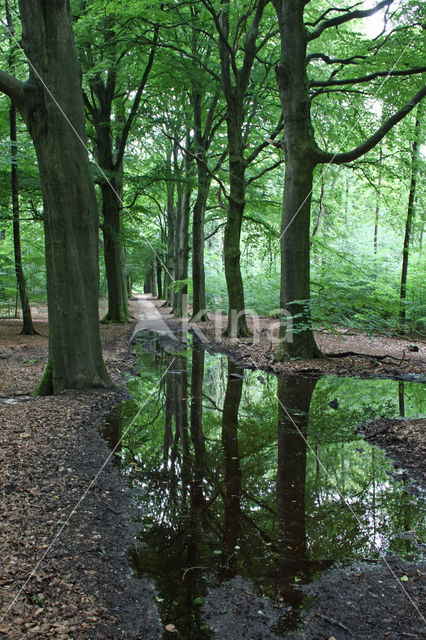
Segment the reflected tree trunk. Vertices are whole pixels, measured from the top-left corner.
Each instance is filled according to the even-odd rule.
[[[311,398],[317,381],[313,379],[279,376],[278,381],[278,462],[277,485],[277,508],[280,560],[280,575],[282,582],[280,593],[293,605],[296,616],[304,595],[294,587],[294,576],[305,569],[307,560],[306,553],[307,549],[305,511],[306,465],[308,423]]]
[[[400,417],[405,417],[405,406],[404,385],[404,381],[400,380],[399,382],[398,380],[398,395],[399,413]]]
[[[206,454],[205,442],[202,425],[203,414],[202,397],[204,374],[204,350],[200,343],[195,340],[193,344],[192,357],[191,390],[191,414],[190,423],[191,437],[194,449],[194,491],[201,488],[202,481],[205,476]]]
[[[228,379],[224,402],[222,421],[222,446],[224,458],[225,491],[224,502],[224,535],[223,539],[224,567],[224,575],[228,578],[235,576],[236,570],[236,560],[235,549],[241,529],[241,513],[240,509],[241,495],[241,472],[238,445],[238,417],[243,385],[243,370],[235,366],[232,362],[228,360]],[[236,377],[230,376],[236,373]]]

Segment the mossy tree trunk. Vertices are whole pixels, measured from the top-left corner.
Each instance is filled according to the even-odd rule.
[[[98,218],[96,198],[87,152],[84,146],[86,140],[84,111],[81,94],[80,73],[74,45],[69,2],[65,0],[34,0],[30,2],[20,0],[19,5],[23,31],[22,42],[30,63],[30,77],[24,84],[0,71],[0,89],[9,95],[19,109],[28,127],[37,155],[43,195],[49,329],[49,363],[38,389],[39,393],[59,393],[66,388],[86,388],[110,386],[110,381],[102,358],[98,319]]]

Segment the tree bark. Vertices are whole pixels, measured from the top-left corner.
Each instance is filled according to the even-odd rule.
[[[174,252],[175,241],[176,211],[174,205],[174,197],[175,185],[172,179],[172,149],[170,148],[168,152],[166,163],[168,177],[167,186],[167,269],[165,275],[165,294],[167,306],[173,307],[174,301],[174,293],[172,285],[175,279],[175,250]]]
[[[227,94],[227,126],[229,161],[229,177],[230,191],[224,237],[224,255],[225,273],[228,295],[228,323],[225,335],[232,337],[245,337],[251,335],[246,322],[244,290],[240,264],[240,244],[242,223],[245,206],[245,164],[242,134],[242,103],[237,88]]]
[[[421,108],[419,105],[416,116],[413,141],[411,155],[411,175],[405,232],[403,248],[402,263],[400,294],[400,304],[399,317],[400,329],[404,334],[406,331],[406,302],[407,280],[408,267],[410,244],[413,223],[415,211],[415,201],[417,182],[417,177],[419,154],[419,143],[421,127]]]
[[[298,0],[275,0],[274,4],[277,14],[282,45],[280,61],[276,71],[279,90],[284,119],[284,129],[285,173],[281,236],[281,307],[292,315],[293,329],[292,341],[284,341],[287,327],[282,324],[280,349],[277,355],[278,359],[295,358],[310,359],[320,355],[312,330],[310,303],[310,211],[316,145],[311,122],[309,89],[306,71],[306,52],[307,38],[303,21],[303,12],[304,4]]]
[[[206,309],[205,272],[204,265],[204,225],[206,205],[211,181],[207,169],[207,152],[209,131],[203,136],[202,132],[201,111],[201,96],[199,92],[193,91],[192,100],[194,116],[194,133],[195,149],[197,157],[197,198],[193,210],[192,241],[192,271],[193,293],[193,317],[200,321],[208,321],[208,315]]]
[[[123,225],[121,212],[120,195],[122,191],[122,184],[110,178],[109,182],[103,182],[101,186],[102,200],[102,212],[103,218],[102,227],[104,242],[104,256],[108,288],[108,310],[101,322],[122,323],[128,322],[128,300]]]
[[[192,159],[185,153],[183,159],[183,168],[180,170],[175,156],[175,174],[181,174],[181,180],[177,186],[178,199],[176,206],[175,248],[175,281],[184,281],[188,279],[189,246],[189,229],[191,188],[191,169]],[[187,284],[181,286],[175,291],[173,303],[173,312],[176,317],[181,317],[187,313],[187,308],[184,302],[187,298],[188,288]],[[186,148],[189,149],[190,143],[188,133],[186,143]]]
[[[23,86],[22,100],[18,95],[17,104],[28,127],[37,155],[43,193],[49,329],[49,364],[37,390],[39,394],[59,393],[66,388],[106,387],[111,385],[102,357],[98,319],[98,216],[96,198],[87,152],[84,146],[86,138],[84,112],[81,92],[79,68],[72,33],[69,0],[56,0],[48,3],[44,0],[19,1],[23,31],[23,45],[31,65],[29,80]]]
[[[224,526],[223,551],[226,562],[223,568],[223,577],[230,578],[236,575],[236,559],[235,548],[241,528],[241,474],[240,457],[238,444],[239,410],[242,395],[243,383],[243,370],[237,367],[229,359],[228,363],[228,378],[223,407],[222,424],[222,447],[224,458],[225,484],[224,507]],[[238,374],[236,378],[229,377],[232,374]]]

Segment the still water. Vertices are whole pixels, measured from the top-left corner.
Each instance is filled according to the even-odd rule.
[[[426,413],[424,388],[419,383],[326,376],[320,379],[269,375],[263,372],[239,369],[223,355],[207,353],[196,340],[182,344],[165,336],[141,331],[136,347],[139,375],[129,380],[127,386],[134,399],[123,402],[104,424],[103,435],[116,450],[115,461],[132,486],[139,528],[136,550],[131,550],[131,563],[136,573],[154,579],[158,604],[164,625],[173,625],[182,639],[205,640],[213,637],[202,611],[208,592],[238,575],[250,582],[253,593],[260,598],[268,598],[278,612],[275,627],[276,637],[285,637],[285,631],[297,628],[302,612],[309,604],[300,587],[337,562],[374,559],[385,553],[394,553],[412,560],[421,556],[419,541],[425,529],[422,498],[411,493],[382,451],[366,443],[355,431],[361,423],[382,417],[420,417]]]

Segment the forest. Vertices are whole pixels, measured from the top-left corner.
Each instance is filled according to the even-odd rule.
[[[189,640],[271,638],[384,638],[419,637],[426,615],[421,604],[422,581],[420,495],[424,487],[424,391],[426,351],[425,248],[426,152],[424,4],[415,0],[354,0],[341,6],[328,0],[127,0],[0,0],[0,401],[4,530],[7,571],[0,600],[0,638],[163,638],[173,633]],[[382,598],[383,579],[392,595],[386,616],[376,601],[371,621],[350,614],[337,597],[342,588],[362,613],[358,573],[370,598]],[[352,567],[348,577],[334,561],[374,562],[374,572]],[[408,624],[401,611],[410,605],[415,620]],[[314,584],[319,575],[326,585],[325,596]],[[39,515],[30,497],[40,499]],[[398,595],[387,580],[400,584]]]

